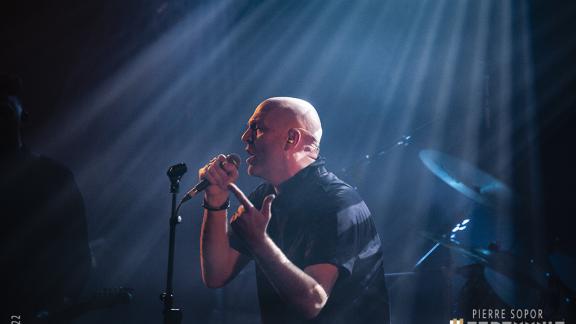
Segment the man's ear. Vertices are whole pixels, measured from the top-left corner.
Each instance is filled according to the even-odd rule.
[[[294,128],[292,128],[288,130],[288,136],[285,145],[285,149],[289,149],[289,148],[293,147],[299,143],[301,139],[301,135],[300,131]]]

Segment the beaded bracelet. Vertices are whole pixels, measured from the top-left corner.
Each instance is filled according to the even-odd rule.
[[[217,207],[213,207],[209,205],[206,201],[206,200],[203,201],[202,206],[205,209],[211,211],[219,211],[228,209],[230,206],[230,199],[228,198],[221,206]]]

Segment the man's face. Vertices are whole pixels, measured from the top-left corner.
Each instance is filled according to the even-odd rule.
[[[257,176],[270,181],[281,174],[284,164],[284,150],[287,134],[282,126],[280,115],[276,109],[271,109],[263,104],[256,107],[256,110],[248,122],[248,126],[241,138],[243,142],[247,144],[246,150],[250,157],[246,160],[248,167],[248,174],[252,176]]]

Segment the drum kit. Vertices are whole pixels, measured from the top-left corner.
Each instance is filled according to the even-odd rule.
[[[468,259],[471,263],[452,269],[453,273],[463,276],[466,282],[460,289],[458,300],[469,300],[460,304],[454,304],[460,314],[467,312],[470,307],[487,307],[499,305],[514,308],[538,308],[558,320],[573,319],[576,306],[576,260],[564,254],[552,253],[546,262],[537,262],[528,256],[512,252],[511,248],[513,244],[505,241],[502,236],[506,236],[506,232],[501,235],[469,235],[465,243],[458,238],[476,223],[487,223],[485,219],[476,219],[470,217],[462,220],[455,225],[450,232],[441,234],[422,231],[421,236],[431,241],[434,245],[415,265],[415,270],[438,248],[443,247]],[[502,213],[510,212],[516,198],[511,190],[502,182],[467,162],[434,150],[422,150],[419,154],[420,159],[429,171],[453,189],[472,200],[475,204],[496,212],[475,215],[479,218],[483,217],[504,218]],[[475,304],[474,299],[479,300],[487,296],[483,305]],[[499,243],[482,239],[487,237],[491,239],[498,238]],[[512,231],[508,231],[508,238],[512,239]],[[496,227],[487,230],[498,231]],[[487,222],[492,225],[497,222]]]
[[[436,276],[443,272],[450,282],[451,315],[460,317],[470,313],[471,308],[486,308],[507,307],[512,309],[529,308],[541,309],[553,320],[564,320],[570,322],[576,319],[576,257],[559,251],[550,251],[548,246],[536,246],[548,255],[535,257],[533,252],[525,250],[519,238],[528,236],[519,232],[512,216],[524,202],[502,181],[466,161],[436,150],[421,149],[416,152],[426,175],[431,174],[457,192],[470,200],[473,206],[470,211],[449,218],[454,224],[447,233],[423,231],[419,235],[433,246],[417,260],[411,270],[386,274],[389,290],[403,279],[412,280],[418,276]],[[342,174],[352,181],[362,181],[361,176],[370,163],[381,169],[380,161],[407,147],[413,147],[414,136],[402,136],[391,146],[380,152],[365,156],[347,168],[342,169]],[[436,255],[440,250],[451,255],[452,259],[447,261]],[[413,135],[427,128],[433,121],[420,127]],[[437,257],[435,262],[426,262]]]
[[[534,308],[541,309],[553,320],[573,320],[576,315],[576,258],[557,252],[551,253],[548,258],[537,260],[526,253],[514,248],[517,243],[513,220],[510,216],[520,200],[506,184],[468,162],[438,151],[426,149],[418,151],[418,157],[427,170],[455,191],[471,200],[475,208],[486,211],[481,213],[468,213],[456,220],[456,224],[446,233],[422,231],[421,236],[433,245],[416,263],[411,271],[387,274],[393,285],[399,277],[437,270],[422,269],[425,262],[435,256],[435,251],[444,249],[464,262],[454,262],[442,265],[441,269],[446,269],[453,282],[461,282],[452,286],[452,294],[456,298],[452,305],[452,315],[466,316],[472,308]],[[367,156],[363,163],[370,163],[396,149],[407,145],[409,137],[403,137],[395,146],[373,156]],[[353,168],[342,170],[350,175]]]

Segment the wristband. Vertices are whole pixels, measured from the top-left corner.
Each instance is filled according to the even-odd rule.
[[[205,199],[203,200],[202,207],[207,210],[212,211],[219,211],[228,209],[230,206],[230,199],[228,198],[221,206],[217,207],[213,207],[209,205]]]

